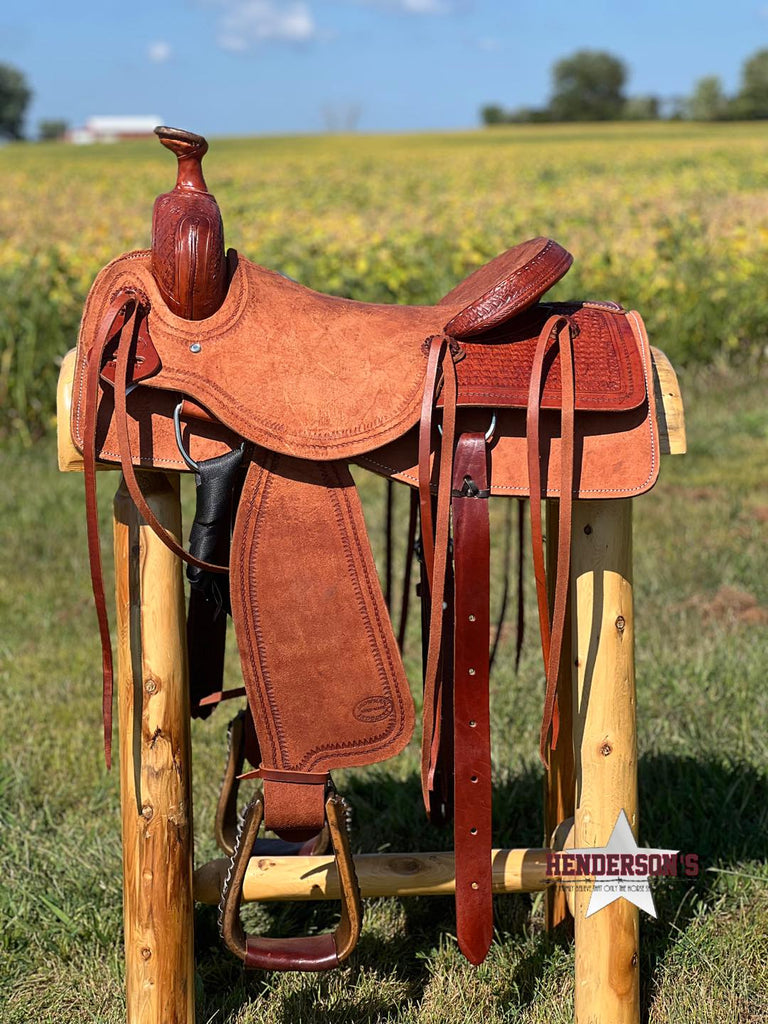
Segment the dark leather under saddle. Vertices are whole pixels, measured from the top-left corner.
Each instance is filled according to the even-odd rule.
[[[566,273],[573,259],[557,242],[539,237],[517,245],[472,274],[432,307],[367,304],[321,294],[223,249],[216,237],[218,212],[199,171],[204,139],[160,128],[161,140],[181,158],[178,187],[156,203],[152,251],[125,253],[100,272],[86,301],[77,353],[70,429],[84,455],[91,563],[104,652],[106,741],[111,731],[111,656],[98,546],[95,487],[95,462],[120,462],[130,494],[146,521],[190,567],[192,641],[231,605],[253,733],[250,756],[264,789],[245,814],[223,898],[222,925],[227,945],[251,967],[315,970],[331,967],[350,955],[360,930],[360,902],[341,801],[331,782],[331,770],[376,763],[403,751],[414,729],[413,701],[382,592],[350,463],[411,486],[420,523],[424,641],[422,783],[425,805],[433,820],[454,819],[457,931],[460,948],[474,964],[483,960],[492,939],[490,730],[489,723],[489,496],[528,497],[546,686],[540,750],[546,765],[558,738],[557,682],[569,580],[572,500],[631,497],[652,488],[659,470],[659,450],[648,343],[640,316],[608,302],[546,302],[544,293]],[[280,837],[301,844],[329,830],[343,890],[341,922],[333,934],[278,940],[246,935],[238,917],[243,876],[261,822]],[[136,467],[197,472],[202,494],[189,554],[163,529],[142,496]],[[218,642],[191,653],[195,704],[216,701],[222,676],[208,655]],[[557,560],[552,580],[546,579],[541,504],[544,497],[559,499]]]

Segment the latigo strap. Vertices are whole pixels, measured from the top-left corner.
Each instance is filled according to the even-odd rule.
[[[488,502],[487,442],[483,433],[464,433],[459,438],[454,462],[453,499],[455,591],[454,694],[454,754],[456,902],[457,936],[462,953],[474,964],[483,962],[492,941],[493,923],[491,860],[492,836],[491,814],[492,798],[489,695],[490,578],[490,528]]]

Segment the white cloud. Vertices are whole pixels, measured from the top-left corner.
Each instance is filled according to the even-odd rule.
[[[318,32],[311,8],[302,0],[220,0],[219,5],[224,9],[218,27],[217,41],[222,48],[236,52],[244,52],[259,44],[274,41],[293,43],[305,43],[317,38]]]
[[[167,42],[161,41],[155,41],[150,44],[147,49],[147,55],[152,62],[157,63],[164,63],[171,57],[171,47]]]
[[[451,13],[459,8],[466,0],[355,0],[358,4],[398,11],[408,14],[425,14],[430,15]]]
[[[440,0],[399,0],[397,6],[401,7],[406,13],[429,14],[442,13],[446,12],[450,5]]]

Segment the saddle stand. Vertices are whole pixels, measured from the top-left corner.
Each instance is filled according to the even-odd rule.
[[[323,971],[347,960],[362,929],[361,895],[455,892],[457,943],[471,963],[481,963],[493,941],[493,893],[546,890],[548,926],[575,920],[577,1020],[616,1022],[638,1019],[638,914],[623,900],[586,919],[588,892],[570,892],[547,872],[547,850],[604,845],[623,809],[637,834],[637,810],[630,499],[654,486],[662,453],[685,450],[682,412],[674,373],[662,353],[651,351],[640,316],[609,302],[550,303],[543,296],[571,266],[572,256],[553,239],[535,238],[515,246],[469,276],[433,307],[369,305],[314,292],[223,248],[220,212],[201,175],[204,138],[164,127],[156,132],[180,162],[176,187],[155,202],[151,250],[121,255],[99,273],[87,299],[76,352],[65,361],[60,382],[60,467],[84,469],[90,562],[103,651],[105,746],[111,759],[112,656],[98,532],[95,469],[120,467],[123,479],[115,500],[120,771],[122,788],[128,1014],[130,1021],[193,1020],[192,899],[219,903],[223,941],[249,968]],[[546,841],[539,850],[494,850],[492,841],[489,684],[490,498],[527,498],[543,659],[543,706],[539,753],[547,770]],[[414,707],[351,472],[353,464],[412,489],[409,544],[419,551],[424,627],[422,789],[426,812],[435,823],[453,824],[454,853],[392,857],[352,855],[345,802],[331,780],[334,769],[374,764],[403,751],[414,730]],[[193,885],[189,712],[206,717],[221,700],[246,695],[248,707],[232,721],[226,783],[215,820],[218,843],[231,858],[199,867]],[[338,898],[341,920],[332,934],[276,939],[246,934],[239,917],[242,900],[276,898]],[[178,473],[196,473],[198,506],[188,551],[182,547]],[[228,613],[236,631],[245,689],[223,693],[223,652]],[[263,780],[237,828],[239,778]],[[185,629],[182,560],[192,586]],[[277,839],[257,837],[262,823]]]

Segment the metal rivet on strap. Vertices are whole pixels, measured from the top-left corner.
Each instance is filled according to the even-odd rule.
[[[472,622],[476,621],[476,618],[474,614],[470,614],[469,617],[468,616],[470,622]]]
[[[474,720],[470,720],[469,722],[469,726],[472,728],[476,727],[476,721]]]
[[[475,881],[471,883],[471,887],[474,891],[475,890],[479,889],[479,883]]]
[[[195,342],[189,345],[189,351],[195,354],[201,352],[202,347],[199,342]]]
[[[474,676],[476,674],[476,670],[474,668],[470,668],[468,671],[468,673],[470,676]]]

